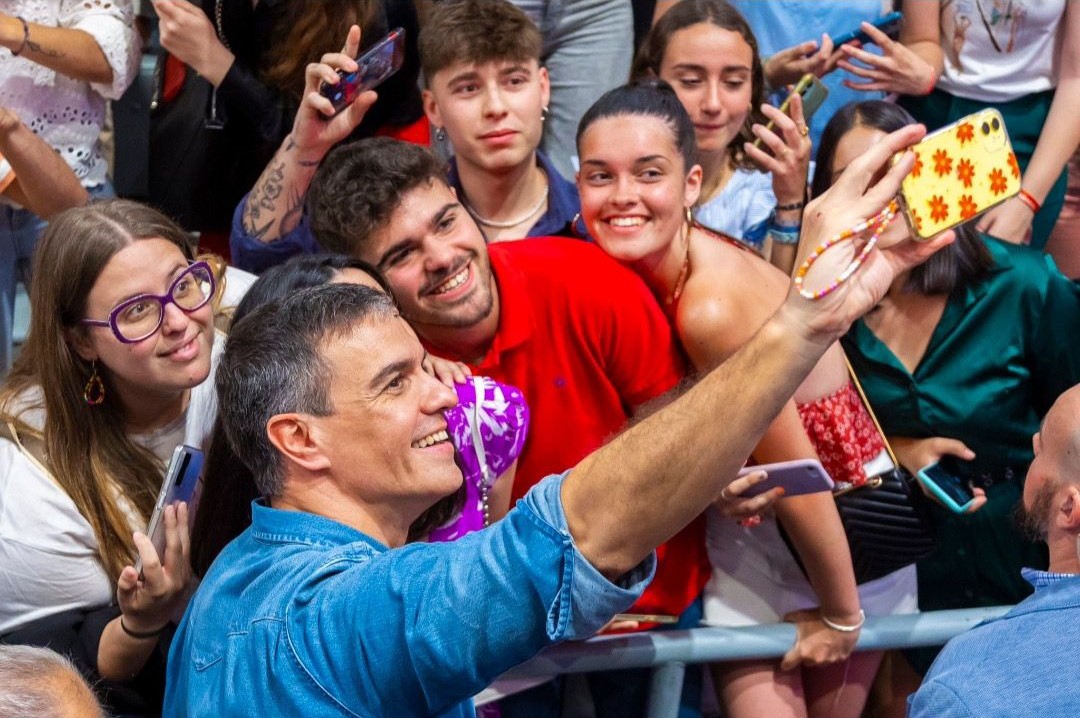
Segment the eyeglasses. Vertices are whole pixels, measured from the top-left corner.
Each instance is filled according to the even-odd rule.
[[[216,283],[208,263],[200,261],[192,264],[178,276],[164,295],[143,294],[128,299],[114,307],[106,320],[85,318],[80,320],[80,324],[109,327],[120,342],[129,344],[141,341],[156,333],[163,320],[166,304],[172,303],[187,314],[206,305],[213,297]]]

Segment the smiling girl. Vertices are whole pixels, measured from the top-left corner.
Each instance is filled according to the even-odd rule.
[[[756,39],[742,15],[724,0],[683,0],[663,15],[653,27],[636,60],[632,78],[658,77],[671,84],[692,120],[697,142],[696,163],[702,167],[701,190],[692,213],[703,225],[733,237],[760,252],[770,250],[773,263],[787,273],[793,268],[806,190],[811,145],[800,99],[793,96],[789,116],[764,103],[764,79]],[[776,130],[766,128],[766,121],[772,121]]]
[[[603,97],[585,114],[577,134],[581,166],[578,182],[584,218],[597,245],[642,276],[663,305],[696,370],[705,372],[734,354],[783,302],[789,287],[789,278],[747,248],[688,219],[688,212],[700,195],[703,171],[695,162],[695,127],[670,87],[663,82],[617,88]],[[864,616],[915,611],[914,570],[909,567],[856,588],[846,539],[831,494],[818,493],[777,500],[774,513],[753,527],[740,525],[716,512],[709,516],[708,545],[714,574],[705,591],[705,620],[716,625],[742,625],[791,621],[798,627],[796,644],[782,661],[750,661],[714,666],[714,679],[729,716],[859,716],[881,654],[851,654]],[[870,475],[891,469],[887,454],[849,379],[839,345],[833,345],[783,409],[754,450],[754,460],[764,463],[819,457],[837,482],[864,483]],[[808,437],[799,410],[837,421],[831,428]],[[780,534],[781,523],[805,567],[804,576]],[[850,430],[863,439],[855,443],[828,438]]]

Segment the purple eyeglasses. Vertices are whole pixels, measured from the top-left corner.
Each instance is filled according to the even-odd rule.
[[[156,333],[162,323],[166,304],[172,303],[187,314],[206,305],[214,295],[216,283],[212,272],[207,262],[199,261],[192,264],[178,276],[164,295],[143,294],[128,299],[114,307],[106,320],[82,318],[80,324],[109,327],[120,342],[129,344],[141,341]]]

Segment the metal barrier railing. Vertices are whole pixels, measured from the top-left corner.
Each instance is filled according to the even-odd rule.
[[[595,637],[584,641],[568,642],[551,648],[500,677],[493,688],[478,697],[477,703],[482,704],[559,674],[648,667],[654,668],[647,712],[648,718],[673,718],[677,715],[686,664],[784,656],[795,640],[795,625],[784,623],[730,628],[702,628]],[[929,612],[867,619],[859,638],[856,650],[877,650],[940,645],[982,621],[1000,616],[1012,607],[993,607]]]

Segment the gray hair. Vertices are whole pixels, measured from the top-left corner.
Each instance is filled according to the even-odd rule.
[[[216,377],[220,417],[229,443],[235,453],[251,472],[261,495],[269,497],[280,496],[284,487],[284,463],[266,433],[267,422],[275,415],[296,412],[328,417],[334,409],[329,394],[330,370],[322,358],[322,345],[328,337],[346,334],[361,323],[376,317],[387,318],[398,315],[393,300],[383,292],[361,285],[333,284],[304,289],[280,300],[259,307],[233,325]]]
[[[18,645],[0,645],[0,716],[17,716],[21,718],[55,718],[69,716],[104,718],[104,714],[93,691],[69,659],[47,648]],[[71,700],[80,698],[78,712],[72,710]],[[92,702],[96,713],[86,713]]]

